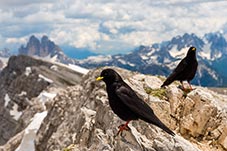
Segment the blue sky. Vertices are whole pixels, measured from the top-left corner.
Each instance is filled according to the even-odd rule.
[[[81,49],[85,48],[97,53],[110,54],[127,52],[137,46],[142,45],[150,45],[153,43],[171,39],[174,36],[183,34],[187,32],[196,34],[202,37],[205,33],[221,31],[226,35],[227,31],[227,0],[139,0],[95,0],[32,0],[0,0],[0,49],[6,47],[12,49],[17,49],[21,44],[25,44],[31,35],[35,35],[39,37],[46,35],[57,44],[61,46],[65,45]]]

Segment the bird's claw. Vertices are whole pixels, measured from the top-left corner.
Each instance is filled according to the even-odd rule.
[[[124,124],[121,125],[117,127],[119,128],[119,129],[116,135],[115,136],[115,137],[119,135],[120,133],[121,135],[124,130],[129,131],[131,130],[129,126]]]

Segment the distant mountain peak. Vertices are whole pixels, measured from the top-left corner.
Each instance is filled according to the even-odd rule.
[[[192,82],[194,84],[206,86],[226,86],[227,84],[226,72],[222,71],[225,69],[225,61],[227,57],[227,43],[222,33],[219,32],[207,34],[203,37],[199,37],[193,33],[187,33],[174,37],[168,41],[164,41],[160,43],[156,43],[149,46],[140,46],[134,51],[128,54],[116,55],[112,56],[111,59],[107,60],[103,57],[101,58],[97,58],[100,62],[96,63],[89,60],[84,60],[80,62],[82,66],[89,68],[109,65],[110,66],[116,66],[136,71],[147,74],[162,75],[168,76],[176,66],[180,60],[184,58],[190,46],[193,46],[197,48],[197,57],[199,62],[199,66],[197,74],[195,78]],[[103,61],[100,59],[104,58]],[[92,59],[95,60],[95,58]]]
[[[49,60],[63,63],[68,64],[68,63],[75,64],[76,60],[69,58],[65,55],[62,49],[52,41],[45,35],[39,40],[36,36],[32,35],[29,39],[26,46],[23,45],[19,48],[18,53],[21,54],[30,56],[34,56],[48,59]]]
[[[1,50],[0,51],[0,57],[7,58],[11,56],[12,55],[9,49],[5,48]]]
[[[57,53],[55,52],[60,52],[62,51],[60,47],[58,46],[45,35],[40,40],[36,37],[33,34],[29,39],[28,43],[27,43],[26,47],[22,46],[19,49],[19,54],[23,54],[31,56],[37,55],[35,56],[45,57],[49,55],[52,57],[53,56]]]

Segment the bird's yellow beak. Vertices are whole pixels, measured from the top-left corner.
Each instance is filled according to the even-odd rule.
[[[98,77],[97,76],[96,81],[99,81],[103,79],[105,77],[100,77],[102,76]]]
[[[194,47],[191,49],[194,51],[197,49]]]

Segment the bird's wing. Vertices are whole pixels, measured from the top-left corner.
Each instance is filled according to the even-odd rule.
[[[181,60],[181,61],[174,70],[169,76],[163,84],[162,86],[168,85],[173,82],[173,81],[177,79],[177,75],[178,77],[180,73],[184,70],[185,70],[186,66],[187,68],[187,63],[185,59]]]
[[[145,119],[149,120],[153,114],[154,114],[152,109],[141,99],[137,96],[135,92],[127,85],[125,84],[126,85],[122,85],[116,90],[116,94],[123,103],[127,106],[142,119],[145,120]]]
[[[150,108],[148,104],[146,104],[143,100],[139,98],[133,90],[126,84],[123,84],[125,85],[121,85],[116,91],[116,94],[123,103],[131,109],[134,113],[138,115],[139,118],[145,121],[153,124],[159,127],[171,135],[175,135],[173,131],[172,131],[163,123],[160,120],[154,113],[152,109]]]
[[[186,67],[187,65],[187,61],[186,63],[185,57],[177,66],[174,71],[174,72],[179,73],[183,71]]]

